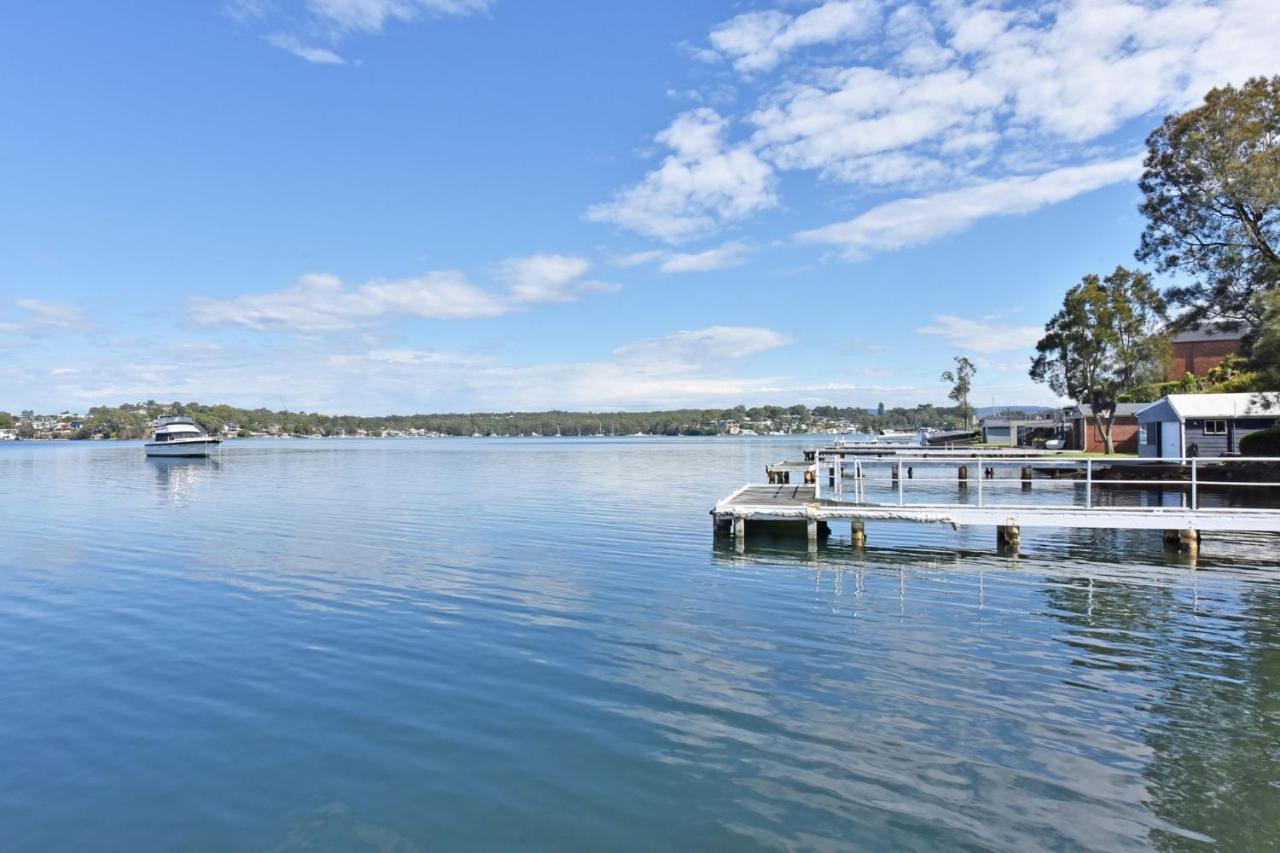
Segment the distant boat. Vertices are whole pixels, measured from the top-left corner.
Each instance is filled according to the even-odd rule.
[[[163,457],[206,457],[219,447],[221,441],[206,434],[192,419],[184,417],[165,417],[158,420],[153,440],[144,444],[146,456]]]
[[[906,431],[887,429],[880,430],[872,439],[873,443],[915,444],[925,444],[926,431],[922,428],[916,431]]]

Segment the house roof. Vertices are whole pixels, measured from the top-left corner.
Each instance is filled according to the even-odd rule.
[[[1279,415],[1280,410],[1275,407],[1280,401],[1280,392],[1265,392],[1265,394],[1251,393],[1184,394],[1173,394],[1146,406],[1138,413],[1140,415],[1165,403],[1181,418],[1225,418],[1264,415]],[[1264,396],[1276,401],[1270,410],[1262,405]]]
[[[1188,329],[1179,333],[1172,338],[1172,344],[1214,341],[1242,340],[1248,332],[1244,327],[1229,328],[1218,326],[1202,326]]]
[[[1117,417],[1127,417],[1134,416],[1149,404],[1146,403],[1115,403],[1115,413]],[[1092,417],[1093,413],[1092,405],[1087,404],[1079,404],[1067,410],[1070,417]]]
[[[980,424],[985,428],[993,428],[1008,427],[1014,425],[1033,428],[1054,426],[1056,421],[1046,418],[1018,418],[1012,419],[1004,417],[989,417],[981,418]]]

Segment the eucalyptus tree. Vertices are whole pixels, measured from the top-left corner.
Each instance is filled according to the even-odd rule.
[[[1114,453],[1112,434],[1118,397],[1162,376],[1168,353],[1165,301],[1148,274],[1119,267],[1104,279],[1091,273],[1066,292],[1062,306],[1046,325],[1030,370],[1031,379],[1048,385],[1057,394],[1090,405],[1095,425],[1102,435],[1106,454]]]
[[[972,380],[976,372],[976,367],[967,357],[959,356],[954,358],[956,366],[954,370],[945,370],[940,377],[940,381],[952,385],[948,397],[958,404],[959,412],[964,424],[965,429],[972,429],[972,418],[973,412],[969,402],[969,395],[972,389]]]
[[[1191,281],[1166,292],[1173,305],[1187,309],[1177,319],[1183,326],[1210,319],[1257,327],[1261,317],[1260,296],[1280,286],[1280,76],[1253,78],[1240,87],[1226,86],[1210,90],[1201,106],[1169,117],[1148,137],[1144,171],[1139,184],[1144,197],[1140,209],[1148,221],[1136,254],[1139,260],[1154,264],[1158,271],[1182,273]]]

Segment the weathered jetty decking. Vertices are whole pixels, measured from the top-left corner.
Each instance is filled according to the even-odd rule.
[[[1275,460],[1239,459],[1155,459],[1166,469],[1173,463],[1188,471],[1187,479],[1095,479],[1095,459],[1053,459],[1051,468],[1082,468],[1083,478],[1059,484],[1071,489],[1071,505],[1034,504],[1021,500],[1000,500],[1000,487],[1017,486],[1020,494],[1030,490],[1035,481],[1047,486],[1055,481],[1035,479],[1033,467],[1046,468],[1044,457],[1004,457],[997,460],[989,455],[939,458],[901,455],[876,465],[889,475],[874,481],[861,459],[823,449],[805,469],[811,472],[811,483],[747,485],[718,502],[712,512],[716,534],[731,535],[740,547],[746,540],[748,524],[787,522],[804,524],[811,545],[827,534],[833,521],[849,521],[853,545],[866,543],[865,522],[897,521],[996,528],[998,545],[1017,548],[1023,527],[1065,528],[1162,529],[1165,541],[1190,551],[1197,550],[1201,531],[1280,532],[1280,507],[1204,506],[1200,499],[1201,487],[1266,490],[1280,487],[1280,482],[1226,482],[1205,476],[1211,472],[1217,477],[1226,466],[1246,464],[1274,464]],[[1140,506],[1096,505],[1094,487],[1149,486],[1181,493],[1181,506]],[[920,477],[912,483],[903,472],[912,468],[949,466],[960,463],[958,478]],[[938,483],[948,482],[966,499],[953,502],[938,501]],[[995,479],[992,463],[1018,467],[1019,476]],[[867,500],[867,482],[879,483],[884,501]],[[1150,465],[1150,460],[1112,459],[1106,465]],[[968,464],[983,466],[983,476],[968,482]],[[1074,504],[1076,489],[1082,490],[1084,505]],[[908,500],[909,482],[916,490],[917,500]],[[932,492],[926,496],[917,492],[922,484]]]

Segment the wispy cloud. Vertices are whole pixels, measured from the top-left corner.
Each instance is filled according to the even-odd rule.
[[[1018,176],[978,184],[929,196],[901,199],[877,206],[850,220],[798,233],[795,237],[802,242],[840,246],[846,259],[859,259],[874,251],[897,249],[964,230],[980,219],[1001,215],[1023,214],[1117,182],[1135,179],[1142,168],[1139,157],[1125,157],[1082,166],[1068,167],[1032,176]]]
[[[1043,329],[1035,326],[1003,324],[991,317],[975,319],[945,314],[933,315],[933,324],[917,328],[917,333],[941,337],[962,349],[979,353],[993,353],[1025,349],[1035,345],[1043,333]]]
[[[761,327],[749,326],[718,326],[682,331],[667,336],[644,339],[621,346],[614,350],[614,355],[627,362],[644,361],[698,365],[714,361],[739,358],[790,344],[792,340],[788,334]]]
[[[729,242],[717,247],[697,253],[672,253],[666,256],[659,266],[660,271],[671,273],[680,272],[706,272],[742,266],[747,262],[749,255],[748,249],[744,244],[737,242]]]
[[[265,40],[271,45],[287,51],[309,62],[320,64],[345,64],[345,60],[334,51],[328,48],[305,44],[294,35],[283,33],[277,33],[266,36]]]
[[[354,35],[374,35],[380,33],[389,21],[409,22],[426,17],[459,17],[488,12],[494,0],[228,0],[225,7],[229,16],[244,26],[266,31],[263,37],[266,42],[309,62],[320,64],[345,64],[346,60],[335,49],[343,40]]]
[[[91,328],[83,306],[66,303],[51,302],[32,298],[20,298],[12,304],[19,310],[16,319],[0,321],[0,334],[16,334],[36,336],[82,332]]]
[[[425,15],[463,16],[486,12],[493,4],[493,0],[307,0],[306,7],[311,16],[323,25],[338,33],[358,32],[377,33],[381,31],[385,23],[391,20],[410,21]]]
[[[571,301],[589,293],[618,289],[612,284],[582,280],[590,265],[585,259],[561,255],[538,255],[511,259],[498,266],[498,276],[508,284],[505,290],[480,287],[469,281],[461,272],[450,270],[429,272],[419,277],[392,281],[375,280],[350,288],[336,276],[322,273],[307,274],[289,287],[269,293],[244,295],[227,299],[197,297],[187,300],[190,319],[199,326],[240,326],[257,331],[328,332],[357,328],[379,318],[408,317],[441,320],[466,320],[496,317],[538,304]]]

